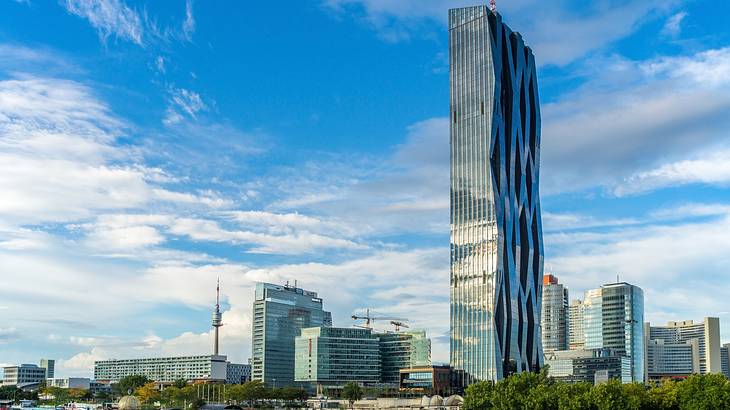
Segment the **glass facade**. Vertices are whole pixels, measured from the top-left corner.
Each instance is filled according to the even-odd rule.
[[[726,378],[730,379],[730,343],[723,345],[720,350],[721,371],[726,377]]]
[[[295,338],[300,335],[301,329],[322,326],[328,327],[332,325],[331,313],[323,310],[323,302],[316,293],[285,285],[277,285],[265,283],[257,283],[253,305],[252,346],[252,379],[260,381],[271,387],[295,386],[294,377]]]
[[[584,382],[595,384],[612,379],[616,379],[624,383],[632,382],[631,367],[631,358],[619,355],[611,349],[577,350],[547,352],[545,364],[549,365],[549,375],[556,380],[569,383]]]
[[[702,374],[717,373],[721,373],[720,356],[720,341],[719,318],[707,317],[700,323],[696,323],[692,320],[688,320],[676,322],[670,322],[665,326],[650,326],[649,335],[649,340],[663,340],[665,344],[683,344],[695,340],[698,345],[697,359],[699,368],[698,373]]]
[[[319,327],[302,329],[301,336],[296,338],[295,347],[295,381],[314,383],[330,387],[339,387],[351,381],[366,384],[376,384],[380,382],[381,376],[381,361],[379,341],[378,335],[373,334],[371,329]]]
[[[400,377],[400,370],[431,365],[431,343],[424,330],[412,330],[414,331],[384,333],[378,335],[380,341],[382,376],[381,381],[384,383],[398,385]]]
[[[534,56],[519,34],[511,31],[499,14],[491,12],[486,6],[449,9],[449,36],[451,97],[450,108],[451,207],[450,214],[450,288],[451,298],[450,361],[458,384],[464,386],[478,380],[498,380],[512,373],[540,369],[542,358],[540,335],[540,313],[543,263],[542,233],[538,185],[540,150],[540,113]]]
[[[624,283],[602,285],[601,289],[587,290],[584,302],[584,323],[585,349],[611,348],[617,355],[629,357],[631,365],[631,376],[633,381],[643,382],[645,377],[644,370],[644,307],[643,292],[639,287]]]

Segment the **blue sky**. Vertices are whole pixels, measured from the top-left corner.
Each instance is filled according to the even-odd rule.
[[[221,277],[224,310],[221,348],[235,361],[245,361],[250,355],[250,311],[255,281],[298,281],[303,287],[319,292],[338,325],[351,325],[350,315],[365,308],[409,318],[412,326],[426,328],[433,339],[434,360],[448,361],[448,122],[447,9],[467,2],[438,0],[335,0],[281,3],[167,2],[135,3],[118,0],[67,0],[56,2],[2,0],[0,8],[0,363],[36,362],[41,357],[57,358],[59,375],[90,375],[94,359],[208,352],[212,344],[208,331],[216,277]],[[596,2],[515,0],[497,2],[500,13],[534,50],[538,62],[543,125],[541,177],[546,267],[570,287],[571,298],[582,298],[582,292],[620,277],[645,289],[646,318],[654,323],[719,315],[724,342],[730,342],[730,304],[727,300],[730,256],[730,33],[725,25],[730,5],[720,1],[601,0]]]

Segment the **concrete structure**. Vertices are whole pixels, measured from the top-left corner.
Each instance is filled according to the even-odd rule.
[[[7,366],[3,368],[4,372],[2,386],[15,386],[22,388],[28,385],[32,385],[42,383],[46,378],[46,369],[40,367],[34,364],[22,364],[18,366]]]
[[[639,287],[623,282],[604,285],[600,288],[587,291],[585,295],[583,314],[583,326],[585,345],[585,350],[602,349],[611,349],[616,356],[628,356],[631,360],[631,373],[633,381],[641,382],[645,381],[644,310],[643,292]]]
[[[726,376],[726,378],[730,379],[730,342],[721,346],[720,352],[722,373]]]
[[[544,352],[556,350],[568,350],[569,346],[569,327],[568,323],[569,311],[569,293],[567,287],[559,283],[556,276],[551,274],[543,276],[542,310],[541,308],[541,326],[542,344]]]
[[[320,386],[330,389],[338,389],[348,382],[355,382],[366,385],[375,385],[381,382],[381,363],[379,338],[371,329],[353,328],[313,327],[301,329],[301,336],[296,338],[295,381],[307,383],[311,386],[316,385],[319,391]]]
[[[239,384],[251,381],[251,364],[238,364],[227,362],[226,384]]]
[[[617,379],[624,383],[630,383],[632,379],[632,369],[631,358],[624,355],[619,355],[611,349],[601,349],[583,350],[573,349],[575,350],[556,351],[546,352],[545,364],[549,366],[549,375],[560,381],[571,383],[582,382],[597,384],[613,379]]]
[[[451,211],[450,222],[450,360],[457,384],[464,386],[479,380],[498,380],[518,372],[539,370],[542,363],[540,328],[540,307],[542,294],[543,252],[539,189],[540,135],[540,113],[535,59],[530,48],[525,46],[520,34],[512,31],[502,20],[501,16],[484,5],[449,10],[450,106]]]
[[[445,365],[435,365],[431,366],[423,366],[399,370],[399,390],[403,392],[422,394],[430,396],[435,395],[445,396],[450,395],[452,391],[451,384],[451,370],[449,366]]]
[[[392,332],[378,334],[381,360],[381,382],[394,385],[398,385],[400,381],[400,370],[415,367],[429,366],[431,363],[431,341],[426,336],[425,330],[413,330],[412,331]]]
[[[110,394],[112,393],[112,383],[110,382],[91,380],[89,389],[92,394],[97,394],[101,393]]]
[[[574,350],[580,350],[584,349],[585,343],[585,338],[583,328],[584,306],[582,301],[577,299],[570,302],[568,319],[569,327],[569,349]]]
[[[649,339],[647,342],[646,359],[647,379],[650,381],[659,381],[666,378],[685,378],[692,374],[699,373],[699,345],[697,339],[693,339],[684,343],[667,343],[662,339]]]
[[[696,340],[699,347],[699,374],[722,373],[720,355],[720,330],[719,319],[714,317],[707,317],[700,323],[695,323],[691,320],[669,322],[666,326],[650,326],[650,331],[649,340],[663,340],[665,345],[676,344],[684,344],[692,340]]]
[[[332,321],[330,312],[324,311],[322,298],[317,297],[317,293],[305,290],[288,284],[283,286],[265,283],[257,283],[253,305],[252,348],[252,379],[263,382],[270,387],[294,386],[295,339],[303,328],[331,326]]]
[[[200,355],[198,356],[188,356],[132,359],[116,359],[96,361],[94,367],[94,379],[100,381],[117,382],[125,376],[134,375],[145,375],[151,380],[163,383],[170,383],[181,378],[190,381],[226,381],[227,365],[226,356]]]
[[[68,377],[66,378],[50,378],[46,379],[46,387],[55,387],[67,389],[68,388],[90,390],[91,380],[88,378],[76,378]]]
[[[222,325],[222,315],[220,309],[220,283],[218,279],[216,290],[216,303],[215,308],[212,314],[212,326],[214,330],[214,338],[213,355],[218,357],[219,353],[219,329]]]
[[[55,377],[55,360],[53,359],[42,359],[41,358],[39,367],[44,368],[46,372],[46,376],[45,374],[46,379]]]

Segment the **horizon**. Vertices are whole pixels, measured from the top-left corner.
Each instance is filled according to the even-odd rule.
[[[0,364],[36,363],[42,358],[56,359],[56,377],[91,377],[94,360],[213,353],[211,313],[215,303],[215,280],[220,276],[221,352],[233,363],[246,363],[251,351],[251,311],[255,282],[298,282],[298,287],[318,293],[337,327],[352,327],[351,315],[368,309],[405,319],[432,339],[433,362],[449,362],[449,83],[447,9],[471,4],[460,0],[403,1],[339,0],[226,6],[189,0],[159,4],[124,0],[15,1],[0,2],[0,229]],[[568,1],[549,5],[537,0],[497,1],[497,10],[535,54],[542,116],[540,188],[545,257],[543,274],[553,274],[570,289],[570,299],[618,279],[643,288],[646,320],[654,324],[719,317],[722,343],[730,342],[730,303],[725,298],[730,250],[730,34],[723,21],[730,5],[706,0],[633,0],[586,5]]]

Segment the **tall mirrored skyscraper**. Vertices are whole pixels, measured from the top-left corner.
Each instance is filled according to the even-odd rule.
[[[538,370],[542,363],[540,320],[543,253],[539,195],[540,115],[535,58],[520,36],[504,24],[500,15],[484,6],[453,9],[449,10],[449,35],[451,102],[450,106],[451,208],[451,284],[451,363],[460,384],[465,385],[477,380],[498,380],[513,373]]]
[[[541,315],[542,348],[546,352],[551,351],[568,350],[569,346],[569,327],[568,323],[569,307],[569,293],[568,288],[558,282],[558,278],[551,274],[543,276],[542,308]]]

